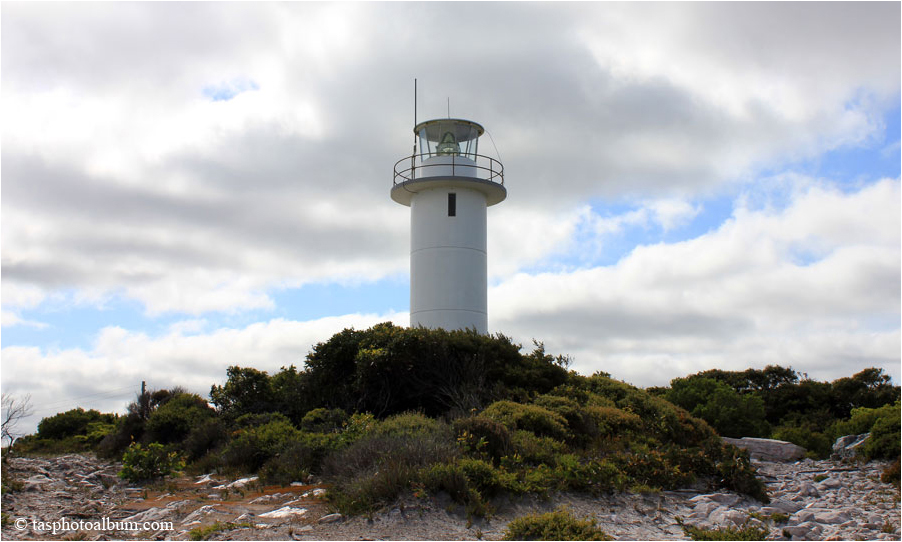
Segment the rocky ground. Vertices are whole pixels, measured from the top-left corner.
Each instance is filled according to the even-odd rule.
[[[367,517],[343,518],[333,513],[323,499],[325,486],[297,483],[287,487],[263,487],[254,477],[228,481],[215,476],[185,477],[144,487],[130,487],[115,477],[120,465],[110,465],[90,456],[71,454],[52,458],[11,458],[6,476],[18,481],[18,490],[2,495],[2,539],[90,539],[155,539],[188,540],[193,536],[233,540],[423,540],[500,539],[508,522],[527,513],[567,506],[575,515],[595,518],[604,531],[619,540],[648,540],[687,539],[677,520],[703,528],[754,526],[765,528],[771,540],[900,540],[900,493],[894,486],[878,481],[884,463],[848,464],[829,461],[755,462],[773,500],[767,505],[730,492],[706,493],[688,490],[645,494],[619,494],[597,498],[563,493],[548,501],[526,498],[496,502],[498,511],[490,520],[469,520],[460,508],[441,496],[429,499],[409,499],[395,507]]]

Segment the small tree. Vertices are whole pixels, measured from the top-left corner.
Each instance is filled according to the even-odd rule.
[[[2,415],[0,415],[0,439],[7,441],[7,445],[10,449],[18,436],[16,429],[19,422],[24,418],[30,417],[33,413],[30,394],[19,397],[9,394],[4,393],[2,396]]]

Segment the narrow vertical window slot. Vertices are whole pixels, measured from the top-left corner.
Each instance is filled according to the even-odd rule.
[[[456,193],[448,193],[448,217],[456,217]]]

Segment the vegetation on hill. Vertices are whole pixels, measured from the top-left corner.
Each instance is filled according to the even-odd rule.
[[[891,459],[899,456],[900,388],[892,385],[890,377],[877,368],[865,369],[852,376],[838,379],[830,383],[814,381],[788,368],[769,366],[762,370],[752,369],[737,371],[708,370],[683,378],[673,379],[669,388],[650,388],[649,392],[666,399],[708,422],[723,437],[767,437],[789,441],[804,447],[813,458],[825,458],[829,456],[836,438],[843,435],[874,432],[866,448],[866,459],[882,458]]]
[[[718,434],[745,436],[816,421],[821,410],[801,408],[776,414],[769,401],[779,393],[803,405],[804,390],[823,390],[789,370],[771,367],[741,374],[715,371],[675,380],[670,387],[645,391],[600,373],[586,377],[567,370],[569,358],[547,354],[539,342],[528,354],[504,335],[484,336],[474,332],[401,328],[385,322],[366,330],[345,330],[312,348],[301,371],[291,365],[272,375],[254,368],[229,366],[225,383],[211,387],[210,401],[179,388],[144,393],[120,416],[76,409],[43,420],[37,434],[19,440],[18,451],[94,450],[104,456],[124,460],[123,476],[133,480],[153,478],[185,465],[190,472],[258,473],[264,483],[288,483],[316,474],[331,484],[330,497],[337,508],[347,513],[369,512],[407,493],[422,497],[444,491],[472,515],[490,514],[495,497],[514,494],[547,494],[562,490],[593,493],[687,487],[728,488],[768,501],[745,452],[723,443]],[[834,428],[870,429],[876,437],[868,457],[898,456],[899,394],[877,370],[827,386],[846,397],[846,418],[831,418]],[[569,529],[560,516],[543,519]],[[889,444],[895,434],[895,453]]]

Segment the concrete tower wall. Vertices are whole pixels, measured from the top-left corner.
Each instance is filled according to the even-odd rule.
[[[486,195],[479,191],[466,188],[467,182],[446,181],[439,187],[420,191],[411,197],[411,325],[432,328],[457,329],[474,328],[480,333],[488,333],[487,312]],[[449,216],[449,205],[453,208],[454,216]],[[453,204],[449,203],[449,194],[453,194]]]

